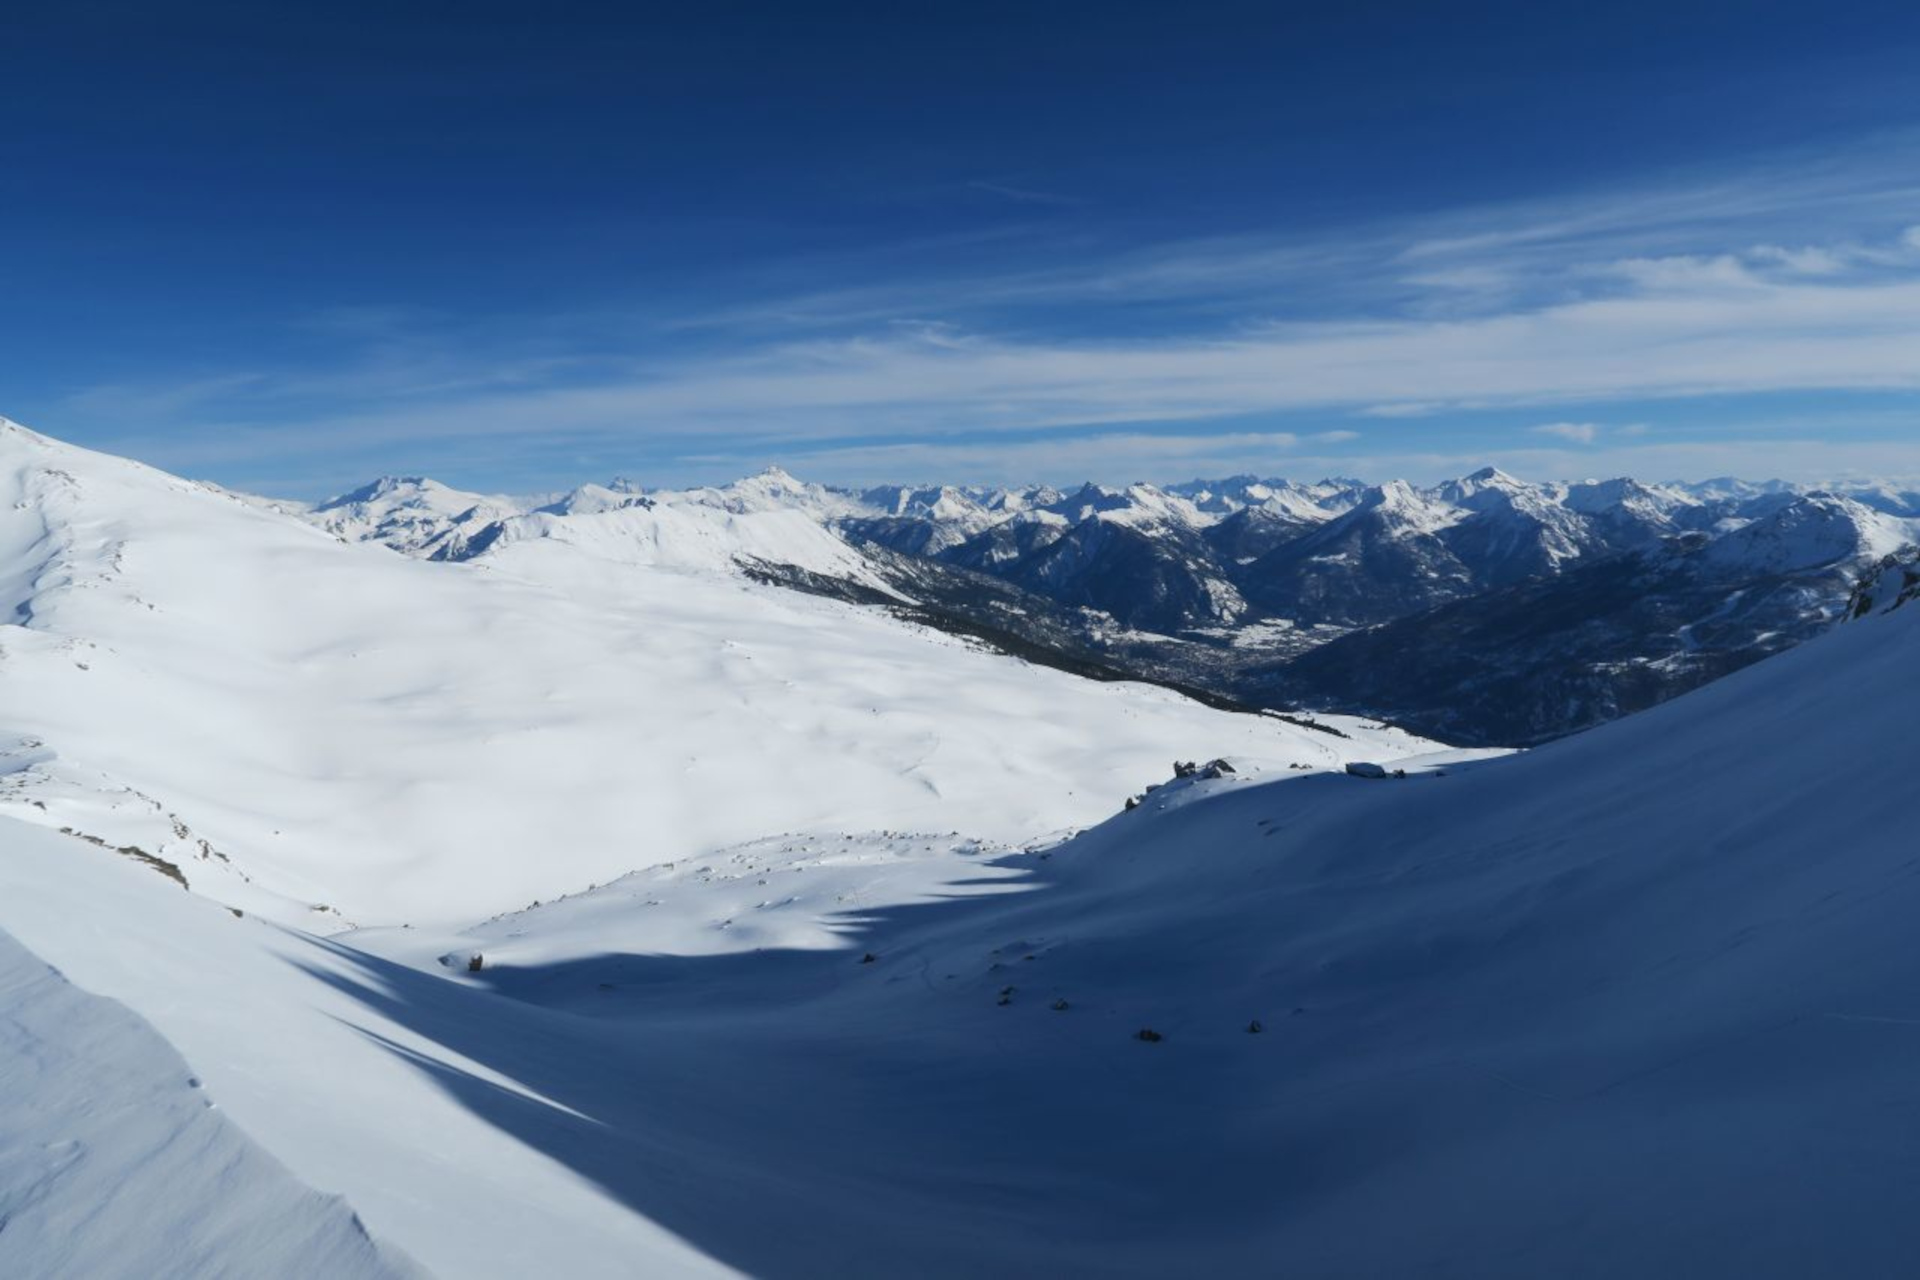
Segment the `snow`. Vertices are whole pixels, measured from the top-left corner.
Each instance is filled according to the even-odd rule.
[[[43,829],[0,818],[0,929],[59,967],[75,985],[130,1005],[167,1038],[204,1086],[193,1090],[177,1057],[152,1040],[94,1041],[63,1012],[43,1022],[51,1047],[34,1045],[32,1057],[126,1065],[128,1079],[60,1070],[35,1079],[7,1059],[7,1119],[60,1107],[75,1114],[48,1119],[40,1132],[101,1137],[100,1157],[68,1206],[102,1206],[124,1233],[102,1243],[101,1267],[64,1268],[57,1251],[73,1232],[22,1240],[19,1267],[0,1267],[6,1275],[147,1277],[169,1242],[204,1234],[225,1268],[202,1271],[184,1254],[179,1276],[290,1277],[383,1275],[372,1259],[354,1260],[339,1200],[296,1195],[291,1178],[346,1202],[395,1261],[407,1255],[437,1276],[563,1275],[588,1280],[632,1276],[638,1258],[656,1275],[712,1275],[726,1271],[653,1224],[622,1209],[584,1179],[485,1122],[440,1083],[452,1076],[577,1124],[582,1121],[508,1077],[365,1005],[363,959],[322,939],[231,913],[130,861]],[[20,1185],[45,1180],[60,1170],[61,1153],[25,1142],[0,1148],[0,1169],[13,1155]],[[475,1003],[441,1008],[484,1027],[498,1001],[448,987],[446,995]],[[249,1238],[221,1205],[269,1178],[235,1207],[258,1212]],[[291,1177],[232,1136],[233,1124],[285,1165]],[[98,1104],[112,1125],[87,1124],[87,1098],[107,1086]],[[223,1130],[188,1118],[188,1111],[231,1121]],[[123,1098],[137,1109],[134,1117],[105,1110]],[[259,1226],[281,1221],[286,1239],[277,1241]],[[0,1235],[0,1260],[14,1243],[12,1225]],[[163,1145],[166,1124],[179,1128],[180,1142]],[[328,1249],[302,1255],[302,1237]],[[118,1204],[120,1184],[137,1199]]]
[[[520,1276],[1223,1274],[1393,1275],[1898,1274],[1920,1240],[1906,1201],[1920,1168],[1920,1001],[1912,987],[1914,662],[1920,631],[1905,569],[1887,567],[1859,621],[1657,709],[1518,756],[1446,751],[1384,728],[1329,717],[1347,738],[1026,666],[864,611],[752,584],[711,547],[808,545],[757,511],[664,500],[532,524],[465,565],[403,558],[163,474],[0,427],[0,709],[9,745],[1,787],[0,1035],[0,1269],[9,1274],[377,1275]],[[1238,773],[1167,779],[1171,760],[1219,757]],[[1389,764],[1406,778],[1348,778],[1349,761]]]
[[[27,624],[0,629],[0,807],[175,863],[197,892],[310,929],[461,923],[779,832],[946,828],[1005,842],[1096,820],[1176,757],[1227,755],[1276,768],[1425,749],[1419,739],[1356,729],[1346,739],[1200,706],[1159,688],[1092,682],[981,651],[883,614],[744,581],[732,560],[748,554],[830,569],[852,550],[796,511],[738,512],[668,501],[574,517],[520,516],[472,563],[429,563],[338,540],[287,517],[136,465],[10,429],[0,432],[0,609]]]
[[[537,509],[538,513],[553,515],[590,515],[652,505],[650,499],[625,487],[612,487],[589,483],[578,487],[549,504],[545,504]]]
[[[1460,522],[1466,515],[1465,511],[1417,489],[1406,482],[1395,480],[1366,490],[1349,514],[1349,518],[1365,518],[1386,523],[1394,536],[1431,535]]]
[[[1188,499],[1147,484],[1135,484],[1119,489],[1089,483],[1077,491],[1054,502],[1047,509],[1049,513],[1075,523],[1091,519],[1143,529],[1168,525],[1187,528],[1203,527],[1213,522],[1216,516],[1201,509]]]
[[[1443,483],[1431,491],[1432,495],[1445,502],[1471,510],[1482,509],[1489,495],[1501,500],[1493,505],[1507,505],[1519,496],[1530,491],[1533,487],[1490,465],[1465,477]]]
[[[1333,518],[1338,512],[1320,504],[1309,493],[1290,486],[1265,488],[1258,506],[1275,514],[1304,523],[1323,523]]]
[[[223,1109],[313,1186],[345,1193],[372,1230],[441,1274],[887,1274],[1260,1272],[1279,1256],[1306,1274],[1647,1274],[1711,1268],[1732,1275],[1889,1274],[1911,1253],[1912,1077],[1920,1058],[1907,955],[1920,884],[1911,874],[1910,681],[1920,610],[1868,619],[1648,713],[1530,753],[1378,782],[1316,772],[1280,781],[1179,780],[1068,843],[1015,851],[924,833],[776,837],[447,935],[389,929],[326,943],[225,913],[129,860],[13,826],[0,865],[0,927],[145,1015],[181,1049]],[[812,900],[750,935],[754,901]],[[484,954],[478,975],[438,962],[456,948]]]
[[[1649,485],[1625,477],[1605,480],[1590,480],[1567,486],[1562,501],[1569,510],[1588,515],[1600,515],[1620,510],[1654,527],[1670,526],[1672,513],[1684,508],[1700,505],[1700,499],[1673,486]]]
[[[681,491],[658,491],[650,495],[663,502],[712,506],[739,514],[776,511],[800,511],[821,522],[844,516],[870,513],[870,509],[853,494],[797,479],[779,467],[770,467],[758,474],[723,486]]]
[[[1890,555],[1920,536],[1920,522],[1882,514],[1847,498],[1817,493],[1794,500],[1716,539],[1705,552],[1709,560],[1722,566],[1736,566],[1754,573],[1777,573],[1808,569],[1839,562],[1862,564]]]
[[[1221,517],[1249,507],[1263,507],[1272,513],[1304,523],[1323,523],[1352,505],[1364,487],[1355,481],[1325,481],[1304,486],[1285,479],[1263,479],[1247,474],[1214,481],[1199,480],[1167,486],[1166,493],[1188,500],[1198,511]]]
[[[1875,613],[1885,613],[1901,607],[1920,597],[1920,549],[1911,546],[1885,557],[1865,575],[1849,605],[1849,615],[1857,617]]]
[[[210,1103],[174,1048],[127,1008],[80,990],[0,931],[0,1146],[0,1273],[15,1277],[52,1276],[171,1280],[309,1275],[390,1280],[421,1274],[403,1255],[375,1245],[346,1204],[303,1186]],[[0,839],[7,858],[19,856],[21,842],[45,846],[68,842],[8,822]]]
[[[347,541],[379,541],[409,554],[428,555],[449,542],[459,545],[492,522],[522,513],[527,508],[511,498],[462,492],[425,477],[383,477],[363,487],[320,504],[304,513],[311,522]],[[295,504],[277,504],[280,511],[301,513]],[[242,501],[259,501],[238,494]]]
[[[577,492],[565,504],[501,522],[476,550],[495,564],[502,560],[501,550],[526,541],[552,540],[599,561],[687,573],[734,574],[741,558],[777,562],[856,581],[880,591],[888,591],[855,550],[801,511],[778,509],[742,513],[703,503],[615,495],[612,504],[586,498]]]

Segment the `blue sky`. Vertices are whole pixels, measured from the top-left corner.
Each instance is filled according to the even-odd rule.
[[[1920,475],[1920,12],[1910,4],[1226,4],[629,5],[76,3],[8,15],[0,131],[0,412],[58,436],[244,488],[316,497],[382,472],[428,473],[473,488],[531,491],[621,472],[654,484],[719,479],[774,463],[823,481],[1169,479],[1231,471],[1431,479],[1493,462],[1526,476]]]

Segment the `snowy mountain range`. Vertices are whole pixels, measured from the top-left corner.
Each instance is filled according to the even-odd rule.
[[[249,499],[0,425],[0,1135],[0,1274],[28,1276],[855,1276],[1301,1274],[1898,1274],[1920,1240],[1905,1209],[1914,1095],[1912,749],[1920,576],[1897,495],[1526,486],[1486,473],[1435,489],[1237,482],[1164,490],[838,493],[772,475],[720,489],[660,494],[617,484],[535,499],[475,499],[417,481],[381,484],[313,509]],[[1826,580],[1869,556],[1809,642],[1648,710],[1524,753],[1453,750],[1364,718],[1234,712],[1097,665],[1165,642],[1261,652],[1281,622],[1244,589],[1226,635],[1097,647],[1126,625],[927,548],[874,550],[851,526],[919,519],[955,550],[1004,528],[1077,536],[1043,585],[1137,533],[1226,564],[1208,535],[1240,519],[1248,568],[1298,542],[1399,570],[1457,564],[1462,593],[1369,627],[1322,620],[1300,665],[1417,624],[1566,639],[1580,598],[1704,653],[1789,607],[1827,616]],[[1734,581],[1779,582],[1797,604],[1711,597]],[[1251,521],[1300,526],[1254,552]]]
[[[493,509],[424,483],[375,485],[353,502],[292,514],[9,426],[0,432],[0,615],[17,621],[0,636],[1,804],[34,820],[147,853],[233,905],[293,922],[467,919],[572,892],[639,867],[701,854],[776,831],[843,830],[856,817],[882,826],[927,827],[956,806],[980,815],[971,835],[1015,840],[1094,820],[1177,754],[1318,766],[1416,749],[1416,739],[1333,717],[1323,728],[1217,711],[1152,686],[1092,682],[1001,657],[886,613],[755,583],[739,567],[760,556],[898,601],[864,556],[812,516],[751,483],[720,495],[636,495],[595,488],[478,524]],[[1048,721],[1010,738],[1006,723],[1049,705]],[[435,562],[452,530],[466,539],[459,562]],[[417,553],[396,556],[376,541],[389,536]]]
[[[313,509],[309,517],[338,534],[437,559],[468,559],[502,540],[571,528],[565,517],[646,510],[618,539],[648,539],[681,516],[800,517],[836,536],[832,546],[796,524],[731,552],[764,563],[774,580],[847,598],[913,603],[916,620],[1084,671],[1098,668],[1258,707],[1359,711],[1458,741],[1489,745],[1540,742],[1656,703],[1815,635],[1836,620],[1860,573],[1882,556],[1920,539],[1920,490],[1880,482],[1834,490],[1720,479],[1697,484],[1647,484],[1624,478],[1575,484],[1530,484],[1490,468],[1436,486],[1332,480],[1309,484],[1245,476],[1167,486],[987,489],[894,486],[855,491],[803,483],[777,469],[722,488],[644,493],[625,483],[518,506],[416,480],[384,480]],[[722,563],[736,534],[725,533],[707,564]]]

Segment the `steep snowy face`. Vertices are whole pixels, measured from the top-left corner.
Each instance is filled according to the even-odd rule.
[[[1188,529],[1202,527],[1211,522],[1211,518],[1187,499],[1146,484],[1134,484],[1120,490],[1090,483],[1049,505],[1047,509],[1073,524],[1095,519],[1147,529],[1162,526]]]
[[[1490,467],[1468,477],[1439,486],[1431,496],[1468,514],[1443,535],[1453,553],[1472,568],[1477,580],[1490,586],[1550,575],[1608,545],[1606,539],[1588,518],[1566,506],[1561,492],[1551,487],[1528,485]]]
[[[1716,541],[1706,554],[1713,563],[1764,572],[1803,570],[1831,564],[1864,563],[1893,552],[1913,539],[1919,524],[1884,515],[1850,499],[1828,494],[1813,494],[1791,498]]]
[[[1467,513],[1426,496],[1402,481],[1369,489],[1352,509],[1259,557],[1242,571],[1238,583],[1248,598],[1275,615],[1299,622],[1362,626],[1382,621],[1470,591],[1473,572],[1457,558],[1441,535],[1465,519]]]
[[[1197,480],[1166,486],[1166,492],[1190,501],[1200,511],[1220,518],[1250,508],[1264,508],[1278,514],[1309,522],[1321,522],[1352,506],[1366,486],[1354,481],[1325,481],[1309,485],[1282,479],[1240,475],[1218,480]]]
[[[1143,484],[1117,490],[1091,484],[1036,506],[1030,493],[1010,511],[979,504],[942,518],[934,514],[939,504],[923,495],[879,493],[895,509],[917,513],[840,521],[837,528],[855,542],[942,560],[947,564],[988,573],[1062,606],[1101,611],[1124,626],[1169,635],[1192,627],[1230,624],[1246,613],[1247,603],[1217,560],[1205,536],[1215,519],[1186,498]]]
[[[917,487],[888,486],[866,490],[859,499],[871,512],[841,517],[836,526],[858,541],[872,542],[911,554],[932,556],[956,545],[1029,507],[1025,494],[1003,490],[965,490],[950,486]]]
[[[1790,497],[1773,514],[1724,534],[1681,533],[1621,555],[1593,557],[1560,572],[1461,597],[1425,614],[1391,620],[1371,631],[1339,637],[1272,674],[1269,695],[1295,705],[1364,710],[1452,741],[1525,745],[1559,736],[1571,728],[1638,712],[1819,635],[1849,610],[1848,600],[1862,572],[1885,549],[1914,539],[1907,527],[1843,499]]]
[[[1847,615],[1853,620],[1879,613],[1887,613],[1920,598],[1920,547],[1909,546],[1882,559],[1863,578],[1849,604]]]
[[[1297,538],[1326,521],[1305,519],[1265,505],[1242,508],[1201,532],[1201,537],[1213,549],[1220,564],[1231,574],[1233,568],[1246,566],[1277,547]]]
[[[1434,534],[1464,519],[1464,512],[1442,498],[1424,493],[1405,481],[1395,480],[1366,490],[1346,517],[1355,523],[1369,522],[1390,537],[1414,537]]]
[[[1845,496],[1882,514],[1908,519],[1920,518],[1920,486],[1885,483],[1863,485],[1843,490]]]
[[[1569,509],[1582,514],[1598,516],[1620,512],[1651,524],[1669,522],[1677,509],[1701,506],[1698,500],[1676,487],[1648,485],[1626,476],[1607,480],[1585,481],[1566,486],[1562,500]]]
[[[578,487],[550,503],[537,507],[534,513],[557,516],[594,515],[633,508],[647,508],[656,504],[654,499],[627,486],[617,484],[605,486],[590,483]]]
[[[1432,491],[1433,497],[1446,504],[1471,510],[1482,510],[1492,503],[1509,507],[1521,500],[1533,487],[1490,465],[1465,477],[1443,482]]]
[[[1675,487],[1650,485],[1626,478],[1584,482],[1567,486],[1562,500],[1567,509],[1586,518],[1598,534],[1610,547],[1626,550],[1645,549],[1664,537],[1687,530],[1710,528],[1720,513],[1712,506]]]
[[[1125,625],[1168,634],[1199,623],[1231,623],[1247,610],[1239,592],[1214,568],[1209,547],[1201,537],[1182,527],[1145,531],[1131,518],[1111,518],[1110,512],[1074,523],[1004,576],[1043,595],[1068,604],[1101,610]]]
[[[464,563],[430,563],[355,543],[147,468],[11,430],[0,436],[0,609],[17,624],[0,630],[0,806],[174,864],[197,891],[324,930],[367,921],[479,916],[774,831],[915,824],[1010,839],[1090,820],[1171,755],[1236,755],[1282,765],[1409,748],[1409,739],[1355,728],[1343,739],[1264,718],[1213,711],[1161,690],[1097,684],[978,650],[882,614],[753,584],[739,572],[742,554],[851,575],[853,552],[815,521],[793,510],[739,513],[665,495],[595,514],[511,516]]]
[[[704,496],[662,492],[648,496],[620,495],[592,485],[569,496],[563,503],[525,515],[506,518],[472,535],[459,559],[489,563],[507,547],[533,540],[548,540],[605,562],[691,573],[736,575],[760,562],[789,565],[888,592],[859,553],[806,512],[785,508],[742,510],[706,501]]]
[[[1340,494],[1330,495],[1284,482],[1262,486],[1263,496],[1252,507],[1272,514],[1306,523],[1321,523],[1334,517],[1347,507]]]
[[[1166,492],[1185,498],[1201,511],[1214,516],[1228,515],[1264,500],[1269,492],[1265,483],[1253,475],[1237,475],[1218,480],[1197,480],[1167,485]]]
[[[455,557],[468,539],[488,524],[523,512],[526,507],[508,498],[462,492],[423,477],[385,477],[314,507],[308,515],[309,521],[347,541],[378,541],[410,555]]]
[[[677,492],[659,491],[653,495],[664,500],[712,506],[738,515],[779,511],[798,511],[820,522],[862,513],[867,510],[857,497],[840,490],[799,480],[775,465],[755,475],[723,486],[692,489]]]
[[[941,522],[962,522],[987,521],[993,518],[983,492],[971,492],[951,486],[910,487],[906,486],[890,486],[868,490],[861,494],[861,501],[888,516],[913,516]]]

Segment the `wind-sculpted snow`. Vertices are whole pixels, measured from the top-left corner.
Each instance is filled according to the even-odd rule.
[[[421,1274],[403,1256],[374,1244],[346,1204],[305,1187],[221,1114],[171,1046],[127,1008],[77,989],[0,930],[0,1168],[0,1274],[21,1278],[184,1280],[310,1275],[351,1280],[401,1279]],[[0,833],[0,857],[21,857],[20,841],[59,841],[8,822]]]
[[[357,985],[366,957],[187,894],[130,862],[60,834],[0,817],[0,929],[60,970],[71,987],[0,938],[0,1222],[0,1274],[25,1280],[290,1279],[416,1275],[406,1257],[436,1276],[605,1280],[634,1275],[720,1275],[724,1269],[481,1118],[439,1087],[429,1067],[544,1108],[559,1104],[365,1006]],[[484,1022],[494,1002],[476,998],[460,1015]]]

